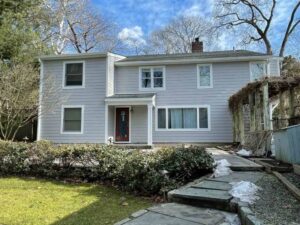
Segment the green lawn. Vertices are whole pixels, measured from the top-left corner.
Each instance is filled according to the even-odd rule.
[[[112,188],[98,185],[86,184],[66,184],[62,182],[58,182],[39,179],[19,178],[0,178],[0,225],[7,225],[69,225],[73,224],[80,225],[110,225],[128,216],[135,211],[151,206],[150,202],[143,199],[125,194]],[[120,204],[126,197],[127,206]]]

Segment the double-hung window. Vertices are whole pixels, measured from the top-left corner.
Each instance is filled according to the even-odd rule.
[[[160,130],[210,130],[210,115],[209,106],[193,106],[181,107],[157,107],[157,129]]]
[[[144,68],[140,68],[140,90],[163,89],[165,88],[165,68],[163,67],[142,67]]]
[[[264,62],[251,62],[250,65],[250,77],[251,75],[250,80],[253,81],[258,80],[265,76],[266,76],[267,72],[267,64]]]
[[[63,84],[64,88],[69,88],[84,87],[84,68],[85,70],[84,62],[80,62],[65,62],[64,65],[64,72],[63,77],[64,75]]]
[[[198,65],[197,66],[197,84],[198,88],[212,88],[213,86],[213,81],[212,68],[212,64],[200,64]]]
[[[62,111],[62,133],[82,133],[83,127],[83,106],[63,106]]]

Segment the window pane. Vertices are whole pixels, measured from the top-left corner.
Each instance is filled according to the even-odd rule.
[[[158,128],[162,128],[160,129],[166,128],[166,109],[158,109]]]
[[[81,86],[82,84],[82,75],[67,75],[66,84],[67,85],[77,85]]]
[[[80,132],[81,130],[81,108],[65,108],[64,111],[64,131],[73,131]]]
[[[183,128],[183,120],[182,122],[183,113],[182,109],[178,109],[174,108],[175,109],[169,109],[168,112],[168,117],[169,115],[168,121],[169,119],[168,123],[168,127],[171,128],[175,129],[182,128]]]
[[[142,87],[145,88],[151,88],[151,79],[142,79]]]
[[[81,120],[81,108],[66,108],[64,109],[65,111],[65,120]]]
[[[151,70],[149,69],[142,69],[142,78],[151,78]]]
[[[199,127],[202,128],[208,128],[208,109],[206,108],[199,108]]]
[[[80,132],[81,130],[81,122],[79,121],[65,121],[64,131],[71,132]]]
[[[251,79],[252,81],[257,80],[261,78],[266,75],[265,74],[266,69],[265,67],[265,63],[251,63]]]
[[[197,128],[197,109],[195,108],[184,108],[183,111],[183,128]]]
[[[154,68],[153,71],[154,78],[162,78],[163,76],[163,68]]]
[[[67,70],[66,69],[67,73],[68,74],[82,74],[83,68],[83,64],[81,63],[74,63],[70,64],[66,64]]]
[[[210,66],[208,65],[206,66],[199,66],[199,72],[200,80],[200,84],[198,85],[203,86],[208,86],[212,85],[210,83]]]
[[[73,63],[71,64],[66,64],[66,71],[65,78],[66,76],[66,81],[65,85],[68,86],[80,86],[82,85],[83,73],[83,64],[81,63]]]
[[[157,87],[163,87],[163,78],[154,78],[154,85],[155,89]]]
[[[145,88],[151,88],[151,70],[149,69],[142,69],[142,87]]]

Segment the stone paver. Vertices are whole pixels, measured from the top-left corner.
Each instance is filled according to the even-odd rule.
[[[150,208],[149,209],[150,211],[179,218],[189,221],[199,223],[206,225],[218,224],[222,222],[224,222],[225,217],[224,216],[219,210],[208,209],[190,206],[182,204],[172,203],[167,203],[169,204],[164,204]]]
[[[171,192],[172,197],[179,197],[187,199],[201,200],[205,201],[218,202],[229,202],[232,198],[232,196],[227,192],[229,191],[219,190],[200,188],[195,188],[189,187],[184,189],[175,190]]]
[[[168,203],[155,206],[148,209],[147,208],[147,212],[138,217],[133,218],[124,220],[125,223],[120,223],[123,225],[217,225],[226,224],[229,217],[234,218],[237,214],[227,213],[223,212],[219,210],[200,208],[182,204],[174,203]]]
[[[229,175],[215,178],[212,179],[214,180],[228,182],[234,182],[245,181],[249,181],[253,183],[255,183],[262,178],[265,174],[264,172],[254,172],[247,171],[243,172],[233,172]]]
[[[219,190],[228,191],[230,190],[232,186],[227,182],[221,182],[213,180],[209,180],[205,179],[205,180],[197,184],[192,185],[191,187],[196,188],[210,189]]]
[[[142,216],[132,220],[131,220],[123,225],[198,225],[201,223],[197,223],[188,221],[174,217],[172,217],[165,215],[152,212],[148,212]]]
[[[212,154],[213,158],[216,160],[226,159],[231,165],[230,168],[234,171],[258,171],[263,170],[264,167],[260,165],[249,160],[243,158],[236,155],[229,154],[228,152],[214,148],[207,148],[206,151]]]

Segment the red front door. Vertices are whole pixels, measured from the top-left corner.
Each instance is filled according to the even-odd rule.
[[[129,142],[129,108],[116,108],[116,123],[115,138],[116,142]]]

